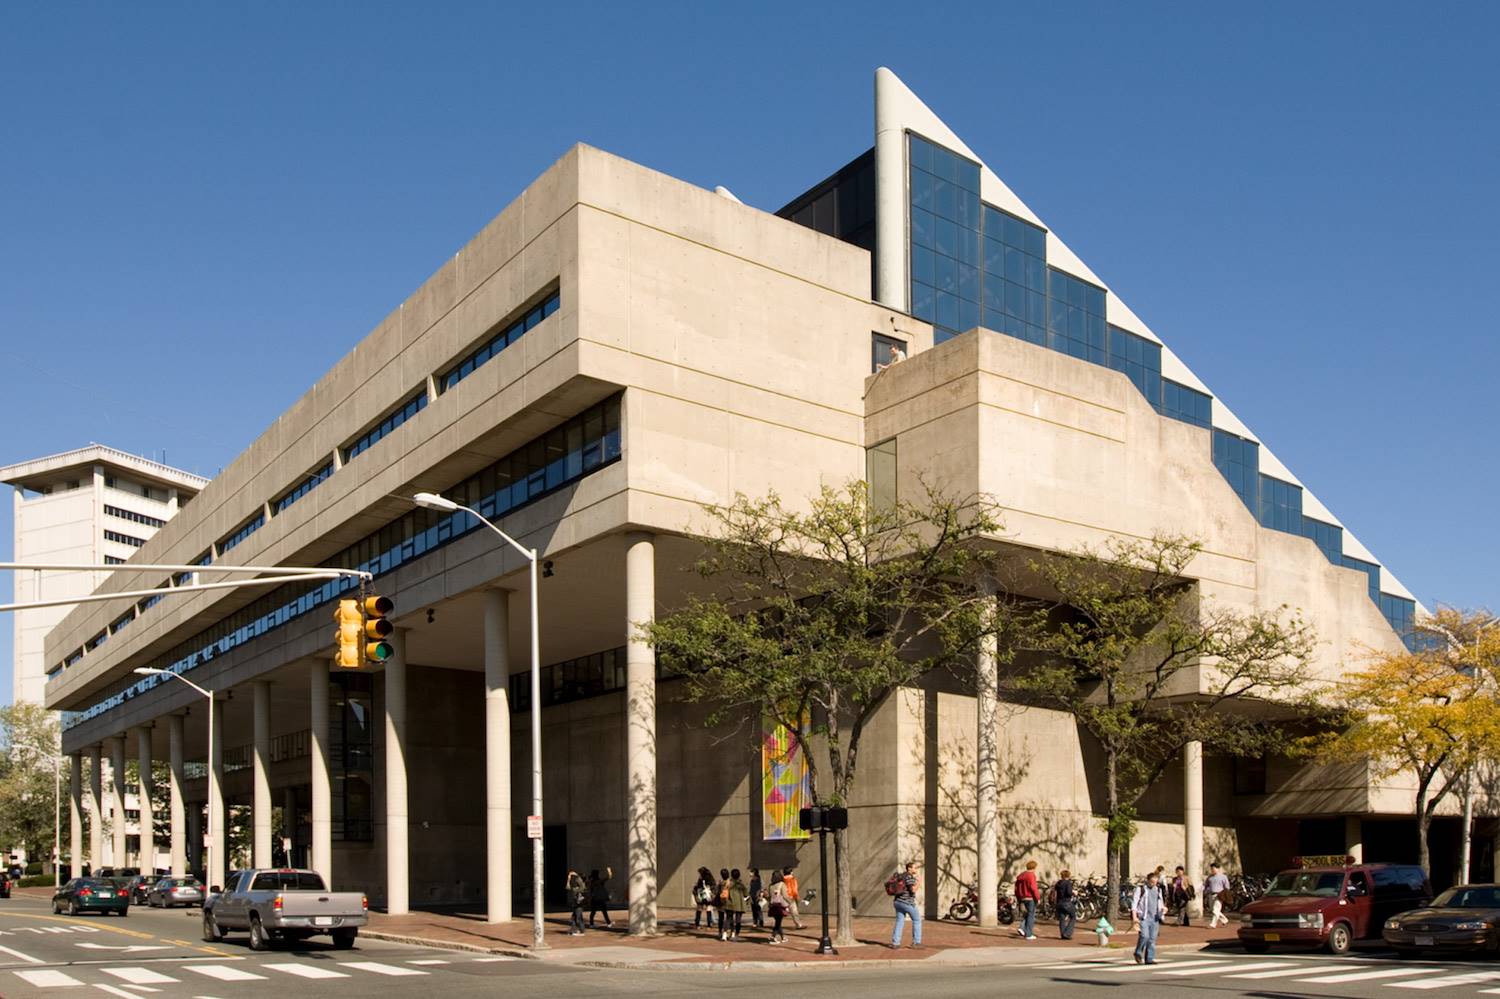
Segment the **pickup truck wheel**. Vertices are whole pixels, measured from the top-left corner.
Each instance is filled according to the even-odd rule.
[[[212,912],[205,912],[202,921],[202,937],[205,942],[216,943],[222,941],[224,937],[223,933],[218,927]]]
[[[249,945],[252,951],[264,951],[269,949],[270,943],[269,937],[263,927],[258,915],[252,914],[250,918],[249,929]]]
[[[332,936],[333,944],[336,949],[349,949],[353,947],[357,936],[357,928],[352,928],[348,929],[342,929],[333,931]]]
[[[1348,953],[1352,945],[1352,934],[1348,924],[1340,922],[1333,925],[1330,929],[1327,941],[1327,948],[1331,954],[1341,956]]]

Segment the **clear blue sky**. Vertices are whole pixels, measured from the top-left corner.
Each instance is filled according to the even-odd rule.
[[[1494,449],[1500,340],[1493,299],[1500,266],[1500,127],[1493,65],[1500,4],[856,4],[813,14],[799,4],[544,4],[514,15],[502,4],[253,3],[95,4],[16,1],[0,7],[0,350],[8,418],[0,424],[0,464],[99,441],[211,476],[570,144],[579,139],[704,186],[725,183],[747,202],[771,210],[872,144],[872,70],[894,68],[1195,370],[1423,601],[1500,607]],[[9,698],[9,622],[0,621],[0,699]],[[0,504],[0,555],[11,545],[9,499]]]

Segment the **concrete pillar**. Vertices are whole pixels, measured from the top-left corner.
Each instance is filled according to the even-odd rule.
[[[408,793],[406,755],[407,739],[407,666],[404,629],[395,629],[389,638],[393,651],[385,663],[385,769],[387,913],[401,916],[409,911]]]
[[[329,701],[329,681],[327,665],[321,660],[313,660],[310,670],[310,721],[311,735],[310,758],[311,784],[311,830],[310,867],[321,874],[328,885],[332,888],[331,786],[329,768],[330,734]]]
[[[88,806],[91,816],[88,859],[92,869],[96,870],[103,865],[103,849],[102,764],[101,747],[96,745],[90,748],[91,773]]]
[[[70,869],[73,877],[78,877],[81,873],[81,866],[83,855],[83,821],[82,758],[80,753],[69,754],[70,774],[69,802],[70,836],[69,840],[70,852]]]
[[[1353,856],[1356,864],[1364,864],[1362,838],[1362,817],[1355,815],[1345,816],[1345,833],[1346,855]]]
[[[188,872],[196,876],[202,868],[203,858],[203,802],[187,802],[186,813],[187,841],[186,848]]]
[[[508,701],[509,659],[509,594],[503,590],[484,590],[484,658],[486,693],[486,903],[487,921],[491,923],[507,922],[512,918],[511,835],[512,819],[510,757],[511,723]],[[532,721],[536,722],[540,712],[533,710]]]
[[[296,866],[292,861],[294,853],[298,820],[297,792],[295,787],[287,787],[283,793],[283,827],[282,834],[285,844],[288,866]]]
[[[117,867],[127,866],[125,806],[125,740],[121,735],[107,739],[111,771],[110,807],[112,811],[110,864]]]
[[[976,662],[977,742],[977,885],[980,927],[994,927],[998,920],[998,790],[999,776],[998,709],[999,658],[997,637],[988,635],[981,643]]]
[[[269,776],[271,741],[270,702],[270,683],[265,681],[253,682],[253,741],[252,864],[256,868],[272,867],[272,803]]]
[[[154,813],[151,795],[153,787],[151,729],[143,726],[136,729],[137,753],[139,776],[139,787],[140,843],[137,864],[143,873],[155,873],[156,861],[154,834]]]
[[[626,820],[628,875],[629,932],[633,935],[650,935],[656,932],[657,902],[657,762],[656,687],[654,654],[638,627],[654,620],[655,600],[654,538],[647,533],[633,532],[626,537],[626,766]],[[541,724],[541,705],[533,704],[531,724]]]
[[[169,824],[171,873],[175,877],[182,877],[188,872],[186,851],[185,806],[183,795],[184,771],[184,735],[185,721],[183,715],[175,714],[168,717],[169,752],[170,820]]]
[[[1195,887],[1195,895],[1189,906],[1190,916],[1202,916],[1203,908],[1200,888],[1203,880],[1203,770],[1201,741],[1189,741],[1184,748],[1183,757],[1184,813],[1184,866],[1187,883]]]
[[[224,706],[222,701],[214,699],[212,703],[213,717],[213,736],[209,749],[208,786],[209,802],[208,857],[207,881],[210,887],[223,885],[226,869],[226,830],[225,800],[223,792],[223,752]]]

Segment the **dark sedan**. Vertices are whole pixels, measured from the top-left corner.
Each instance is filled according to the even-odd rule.
[[[152,885],[146,896],[146,905],[154,907],[201,906],[204,898],[202,886],[195,877],[163,877]]]
[[[1433,950],[1500,953],[1500,884],[1456,886],[1438,895],[1429,906],[1401,913],[1385,921],[1382,938],[1401,956],[1406,957]]]
[[[156,875],[145,874],[132,877],[129,882],[132,903],[138,905],[145,904],[147,900],[147,895],[153,885],[158,879]]]
[[[86,911],[113,912],[127,917],[130,901],[130,892],[125,886],[108,879],[85,879],[81,878],[68,881],[53,896],[52,909],[57,915],[65,911],[74,916]]]

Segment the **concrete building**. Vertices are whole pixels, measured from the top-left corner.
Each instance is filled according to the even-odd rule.
[[[106,646],[89,645],[125,608],[79,606],[47,636],[48,705],[66,711],[65,750],[78,762],[127,735],[152,757],[173,761],[173,867],[189,864],[205,830],[189,826],[207,798],[251,805],[254,863],[269,862],[277,836],[336,882],[398,912],[417,904],[480,902],[499,920],[528,894],[529,726],[543,726],[545,882],[554,891],[568,868],[615,867],[636,930],[651,927],[658,906],[685,907],[697,866],[798,864],[815,879],[816,853],[781,829],[786,796],[753,737],[726,742],[657,670],[635,626],[690,594],[703,505],[774,489],[789,499],[872,472],[878,489],[910,490],[918,475],[993,495],[1006,511],[1005,543],[1036,551],[1169,530],[1201,537],[1206,550],[1192,568],[1202,600],[1247,609],[1295,606],[1319,628],[1318,670],[1336,676],[1356,648],[1397,648],[1417,606],[1407,591],[1118,298],[892,74],[877,73],[875,146],[773,215],[582,145],[570,149],[319,381],[137,554],[142,561],[216,564],[317,565],[367,569],[396,606],[395,656],[379,668],[332,672],[331,607],[346,583],[194,593],[141,609]],[[1398,852],[1381,825],[1410,811],[1405,788],[1377,785],[1366,772],[1194,755],[1147,803],[1134,865],[1219,856],[1238,868],[1273,870],[1297,852]],[[977,739],[975,691],[935,676],[886,704],[868,734],[851,822],[857,897],[870,898],[899,857],[926,857],[930,910],[979,869],[971,785]],[[1009,706],[998,725],[1008,775],[994,850],[1001,874],[1024,855],[1083,873],[1104,871],[1094,750],[1065,716]],[[540,586],[541,704],[528,697],[528,565],[469,516],[418,509],[409,498],[425,490],[471,505],[550,563]],[[218,746],[208,753],[204,699],[173,679],[132,675],[139,665],[171,669],[216,692]],[[187,760],[213,760],[207,780],[187,773]],[[895,344],[909,359],[876,373]]]
[[[201,476],[95,443],[85,447],[0,467],[0,481],[13,487],[14,560],[22,563],[122,565],[207,484]],[[18,611],[14,616],[12,667],[13,702],[42,703],[49,664],[44,653],[44,638],[70,609],[64,605]],[[16,603],[67,599],[87,595],[109,577],[110,573],[29,571],[16,573],[14,589]],[[120,804],[118,820],[130,843],[139,843],[139,802],[131,789]],[[107,642],[114,631],[107,627],[89,640],[95,648]],[[103,812],[109,825],[117,823],[113,796]]]

